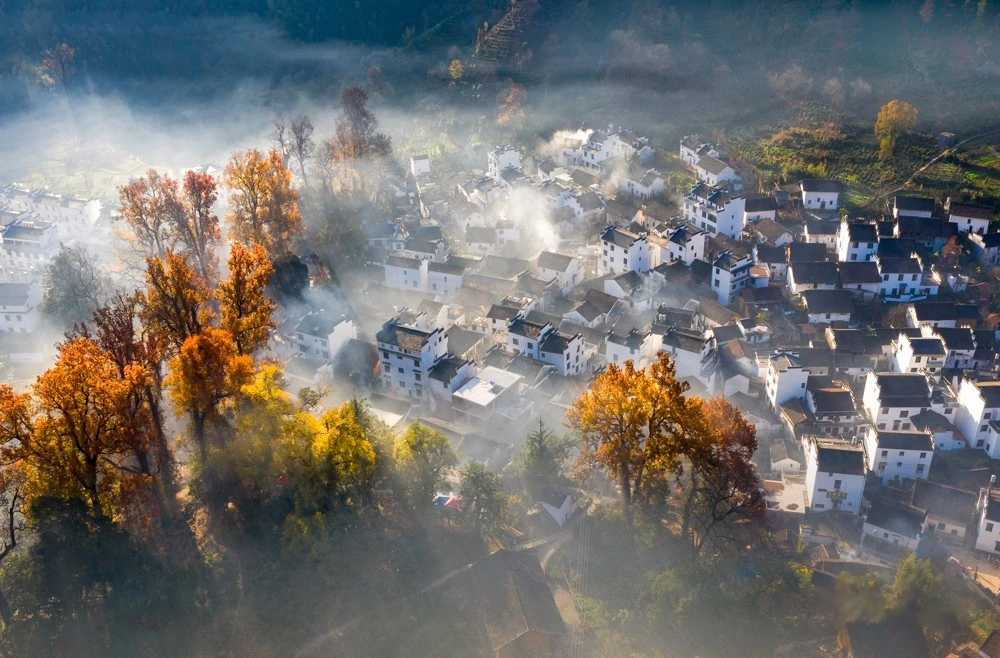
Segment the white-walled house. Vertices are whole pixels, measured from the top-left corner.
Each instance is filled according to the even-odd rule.
[[[0,333],[31,333],[38,325],[41,318],[39,307],[43,293],[41,285],[30,282],[0,282]]]
[[[331,316],[321,313],[306,315],[295,328],[296,338],[299,350],[305,355],[323,360],[332,363],[346,344],[352,339],[356,339],[358,334],[356,324],[345,316]]]
[[[609,332],[605,344],[605,352],[607,363],[621,365],[626,361],[632,361],[637,368],[645,367],[654,359],[662,342],[660,337],[648,331],[641,332],[633,328],[626,334],[618,334],[613,331]]]
[[[685,265],[690,266],[697,259],[704,259],[708,234],[704,231],[688,226],[679,226],[672,231],[664,244],[659,244],[660,256],[656,260],[660,263],[669,263],[676,260],[682,261]]]
[[[810,372],[802,366],[798,356],[785,352],[778,352],[768,359],[768,366],[765,381],[765,391],[772,410],[777,412],[779,405],[795,398],[804,398]]]
[[[718,158],[720,154],[711,143],[704,141],[697,135],[684,136],[680,141],[679,157],[686,165],[693,168],[700,158],[707,156]]]
[[[914,552],[919,546],[926,516],[925,511],[886,496],[875,496],[862,528],[862,544],[869,544],[868,538],[873,537],[886,548],[878,548],[884,555],[889,545]]]
[[[787,272],[787,285],[789,292],[793,295],[797,295],[809,290],[837,290],[839,282],[839,275],[837,263],[828,261],[821,261],[817,262],[800,262],[789,264]]]
[[[913,338],[902,332],[893,344],[893,358],[891,362],[893,371],[903,373],[924,373],[935,379],[939,377],[945,365],[947,354],[942,339],[934,337],[927,337]]]
[[[413,177],[416,178],[425,175],[429,175],[431,172],[430,157],[426,154],[411,155],[410,162],[410,171]]]
[[[919,431],[896,431],[880,430],[874,427],[869,429],[864,441],[864,445],[868,470],[872,472],[880,479],[882,486],[887,486],[894,481],[927,479],[934,453],[934,448],[930,433]]]
[[[977,493],[925,480],[919,480],[915,482],[911,503],[917,508],[926,510],[925,531],[940,539],[963,543],[966,537],[967,530],[976,515]]]
[[[802,204],[804,208],[814,210],[836,210],[839,206],[839,197],[842,187],[839,182],[828,180],[803,180],[800,184]]]
[[[620,274],[630,271],[642,274],[651,269],[651,248],[645,232],[637,234],[618,228],[610,227],[601,235],[601,253],[599,261],[599,274],[605,274],[609,273]]]
[[[427,399],[430,393],[429,375],[434,366],[447,355],[447,335],[444,328],[436,327],[430,330],[424,330],[403,324],[397,316],[387,321],[376,335],[376,342],[380,357],[382,385],[385,389],[406,396],[419,399]]]
[[[912,416],[932,407],[928,382],[926,377],[922,374],[870,372],[865,381],[862,404],[872,423],[877,430],[907,431],[912,428]]]
[[[841,222],[837,237],[838,261],[870,261],[874,259],[878,246],[878,235],[877,228],[874,224],[858,222],[848,222],[845,217]]]
[[[54,225],[46,222],[18,220],[0,229],[0,268],[41,271],[59,250],[59,235]]]
[[[935,202],[933,198],[928,197],[905,195],[907,194],[898,194],[893,198],[892,207],[892,214],[895,219],[903,217],[932,218],[935,208]]]
[[[617,185],[620,189],[631,196],[641,199],[651,199],[663,195],[666,190],[664,178],[657,170],[652,168],[644,170],[630,168],[629,173],[616,176]]]
[[[684,218],[693,225],[707,231],[712,235],[722,234],[735,238],[741,234],[745,226],[745,197],[733,197],[726,188],[714,187],[703,181],[693,186],[683,201]]]
[[[580,260],[572,256],[543,250],[536,259],[536,273],[539,278],[546,281],[556,280],[564,295],[582,281]]]
[[[974,233],[982,235],[989,232],[989,225],[994,213],[994,208],[987,206],[957,202],[949,198],[945,206],[948,213],[949,222],[956,225],[959,232]]]
[[[970,447],[983,450],[993,459],[1000,459],[1000,441],[993,437],[997,430],[991,428],[991,424],[1000,418],[1000,381],[979,382],[966,378],[960,383],[957,395],[958,406],[954,423],[956,427],[966,438]]]
[[[712,271],[710,288],[716,294],[718,302],[723,305],[729,305],[736,293],[750,285],[750,279],[749,274],[753,261],[749,254],[737,255],[730,251],[725,251],[716,258],[712,265]]]
[[[497,147],[488,154],[488,174],[495,182],[499,183],[503,172],[510,170],[520,170],[521,166],[520,154],[513,146],[507,145]]]
[[[745,215],[744,219],[745,223],[755,222],[766,219],[772,221],[776,221],[777,204],[774,196],[749,196],[745,198],[744,211]],[[790,232],[788,235],[788,243],[792,238]],[[778,242],[773,242],[776,246],[780,246]]]
[[[732,166],[716,157],[707,155],[698,160],[694,167],[697,178],[702,181],[714,186],[725,182],[733,182],[741,180]]]
[[[991,480],[991,486],[980,489],[976,510],[977,528],[977,536],[975,544],[975,549],[1000,556],[1000,491],[994,488]]]
[[[809,493],[809,511],[814,512],[837,510],[857,516],[861,510],[865,481],[865,467],[863,448],[838,440],[826,440],[809,437],[804,441],[806,461],[806,486]]]

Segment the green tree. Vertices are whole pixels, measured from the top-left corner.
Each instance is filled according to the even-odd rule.
[[[398,437],[393,448],[393,454],[398,472],[412,506],[417,508],[429,505],[437,489],[445,483],[444,477],[448,469],[458,462],[453,450],[447,439],[442,433],[415,422],[405,433]]]
[[[915,554],[909,552],[899,563],[892,587],[892,594],[895,605],[901,608],[908,608],[921,607],[934,603],[942,595],[942,580],[940,574],[935,573],[929,560],[917,558]]]
[[[532,496],[538,496],[544,487],[560,474],[575,444],[573,437],[558,435],[544,425],[540,418],[538,428],[527,435],[517,459],[517,464],[524,482],[526,492]]]
[[[473,461],[460,471],[460,496],[462,500],[464,517],[478,530],[492,535],[506,519],[509,502],[508,497],[502,490],[500,477],[486,469],[485,465],[477,461]]]

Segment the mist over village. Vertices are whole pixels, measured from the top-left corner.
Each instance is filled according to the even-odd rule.
[[[309,0],[256,2],[8,0],[0,12],[0,656],[120,657],[577,657],[1000,658],[1000,7],[988,0],[697,2],[690,0]]]

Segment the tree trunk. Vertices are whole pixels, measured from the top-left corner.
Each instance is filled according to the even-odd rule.
[[[4,594],[0,590],[0,620],[2,620],[5,626],[9,626],[11,621],[12,613],[9,603]]]
[[[631,528],[633,519],[632,500],[632,491],[628,475],[627,470],[623,469],[620,478],[620,484],[622,491],[625,517],[628,527]]]
[[[198,411],[192,411],[193,432],[194,438],[199,450],[199,454],[203,468],[207,460],[206,427],[206,415]]]
[[[682,536],[688,539],[690,531],[690,524],[693,507],[697,489],[697,478],[695,470],[692,466],[690,469],[690,487],[685,502],[682,514]]]

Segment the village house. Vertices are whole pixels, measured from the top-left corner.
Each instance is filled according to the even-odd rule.
[[[744,223],[756,222],[766,220],[773,222],[776,220],[777,210],[777,204],[774,196],[761,196],[747,196],[744,205]],[[788,232],[787,242],[792,242],[793,236]],[[778,245],[782,243],[772,240],[772,244]],[[778,235],[781,240],[786,239]]]
[[[735,238],[741,234],[745,225],[745,197],[733,197],[726,188],[714,187],[704,182],[699,182],[691,188],[683,203],[684,218],[693,225],[707,231],[712,235],[720,234]]]
[[[958,369],[975,368],[974,362],[977,349],[974,331],[967,327],[956,327],[950,328],[938,327],[930,330],[930,335],[939,337],[943,342],[946,353],[944,368],[949,369]]]
[[[1000,231],[983,235],[975,234],[970,234],[969,239],[970,248],[977,261],[987,266],[993,267],[1000,265]]]
[[[755,263],[767,267],[769,271],[771,281],[776,282],[786,281],[788,268],[788,251],[786,247],[775,247],[756,244],[753,249]]]
[[[649,279],[633,272],[628,272],[604,279],[604,292],[620,300],[623,305],[623,311],[633,314],[637,314],[652,310],[653,306],[653,291],[649,283]]]
[[[921,301],[909,305],[906,310],[906,323],[908,327],[927,329],[964,327],[975,328],[980,319],[978,307],[974,304],[959,304],[952,302],[937,302]]]
[[[982,551],[996,555],[1000,555],[1000,492],[993,487],[995,480],[991,477],[990,486],[980,489],[976,507],[976,519],[977,533],[975,545],[976,550]]]
[[[583,300],[572,309],[563,315],[563,319],[582,326],[592,329],[610,322],[622,312],[623,304],[619,299],[600,290],[589,289]]]
[[[385,323],[382,328],[376,335],[376,343],[381,359],[382,387],[386,390],[405,396],[425,400],[429,395],[428,377],[434,366],[447,355],[447,336],[444,329],[440,327],[424,330],[403,323],[398,315]]]
[[[812,244],[822,244],[831,252],[837,251],[840,228],[840,223],[832,219],[807,219],[803,228],[802,238],[804,242]]]
[[[977,381],[967,378],[959,384],[957,395],[958,407],[954,422],[956,427],[966,439],[970,447],[983,450],[993,459],[1000,459],[1000,441],[995,440],[996,428],[991,429],[991,424],[1000,419],[1000,381]]]
[[[660,350],[670,355],[674,364],[677,378],[682,379],[691,377],[700,381],[704,386],[709,380],[702,376],[703,362],[711,350],[711,341],[701,332],[697,330],[673,328],[669,328],[663,335]]]
[[[662,343],[662,339],[649,331],[641,332],[633,328],[626,335],[610,331],[605,342],[606,350],[605,354],[607,363],[622,364],[627,360],[632,361],[637,368],[645,367],[654,359]]]
[[[855,307],[851,293],[846,290],[837,290],[818,289],[814,290],[806,290],[801,293],[805,306],[809,324],[834,323],[851,324]]]
[[[451,403],[453,394],[463,385],[476,375],[477,369],[476,363],[472,360],[457,356],[449,353],[434,365],[429,374],[430,392],[433,399]]]
[[[787,286],[791,295],[797,295],[809,290],[834,290],[838,288],[839,276],[837,263],[828,261],[818,262],[800,262],[789,265],[787,276]]]
[[[562,291],[565,295],[580,282],[582,277],[580,260],[574,257],[549,251],[542,251],[537,258],[535,264],[535,270],[538,277],[547,281],[555,280]]]
[[[868,470],[875,474],[884,486],[904,480],[927,479],[934,453],[933,443],[929,433],[920,431],[891,431],[870,428],[864,442]]]
[[[414,178],[418,178],[421,176],[430,175],[431,171],[430,157],[426,154],[417,154],[410,157],[410,173]]]
[[[668,263],[679,260],[689,267],[697,259],[704,259],[706,254],[707,232],[685,225],[674,228],[664,242],[659,242],[660,255],[657,260],[661,263]]]
[[[874,372],[869,373],[865,381],[862,404],[871,422],[877,430],[906,431],[912,429],[912,416],[932,407],[928,382],[923,374]]]
[[[731,302],[738,291],[748,286],[750,282],[749,272],[753,262],[749,254],[737,255],[729,251],[725,251],[712,263],[713,271],[710,288],[716,295],[719,303],[726,306]]]
[[[692,168],[703,157],[710,157],[719,158],[720,154],[711,143],[703,141],[698,135],[691,135],[685,137],[680,140],[680,148],[679,157],[686,165]]]
[[[714,186],[722,183],[739,181],[740,179],[732,166],[716,157],[707,155],[700,158],[694,166],[695,173],[698,180],[703,181],[710,185]]]
[[[972,492],[919,478],[915,483],[910,503],[916,508],[926,510],[925,532],[938,538],[961,544],[965,540],[967,529],[975,518],[977,494]]]
[[[928,409],[911,417],[912,423],[915,430],[929,432],[933,442],[935,450],[946,451],[964,449],[968,447],[967,442],[948,417],[935,411]]]
[[[891,204],[891,213],[894,219],[898,219],[902,217],[931,218],[935,210],[935,203],[933,198],[898,194],[893,197]]]
[[[877,251],[878,241],[877,227],[873,224],[858,222],[848,222],[845,217],[841,222],[837,237],[837,243],[838,261],[869,261],[873,260]]]
[[[495,147],[488,155],[488,176],[495,182],[499,184],[501,179],[501,175],[505,172],[513,171],[520,172],[521,164],[520,154],[513,146],[507,145]]]
[[[39,324],[41,317],[39,307],[42,297],[42,287],[36,283],[26,282],[0,282],[0,333],[8,334],[19,333],[31,333]]]
[[[492,366],[487,366],[452,393],[452,405],[457,417],[471,424],[498,423],[502,426],[521,420],[531,409],[530,403],[522,399],[521,392],[525,385],[522,375]]]
[[[851,291],[857,297],[867,300],[875,298],[878,294],[881,286],[882,278],[879,272],[877,262],[837,262],[840,288]]]
[[[298,350],[305,356],[322,360],[331,363],[335,360],[340,352],[348,343],[352,339],[356,339],[358,334],[357,327],[354,322],[343,315],[332,316],[324,313],[308,314],[300,320],[295,329]]]
[[[823,210],[836,210],[839,206],[839,197],[842,187],[840,182],[828,180],[804,180],[800,183],[802,207],[806,209]]]
[[[948,221],[956,226],[958,232],[973,233],[981,235],[989,233],[989,225],[994,213],[994,208],[987,206],[953,201],[949,196],[944,207],[948,213]]]
[[[631,196],[641,199],[650,199],[661,196],[666,192],[664,177],[655,168],[643,169],[639,167],[629,167],[627,173],[616,176],[616,181],[619,188]]]
[[[747,225],[753,220],[752,228],[765,243],[773,246],[780,247],[792,243],[794,239],[793,233],[770,218],[750,218],[751,213],[747,209]],[[758,201],[755,199],[746,199],[747,205],[752,201]]]
[[[16,222],[0,228],[0,268],[33,271],[41,271],[59,250],[59,235],[54,225],[46,222],[17,220]]]
[[[923,373],[934,379],[939,378],[945,365],[947,353],[943,342],[940,338],[930,337],[911,337],[905,333],[901,333],[893,345],[892,371],[902,373]]]
[[[809,509],[813,512],[836,510],[857,516],[860,512],[865,482],[865,466],[863,448],[842,441],[819,439],[815,437],[808,437],[803,441],[806,460],[806,486],[809,493]]]
[[[620,274],[630,271],[638,273],[644,273],[652,267],[650,243],[645,232],[637,234],[610,226],[601,236],[601,253],[599,261],[599,273],[604,274],[609,273]]]
[[[876,260],[882,280],[879,289],[879,295],[887,301],[901,302],[922,300],[931,295],[932,286],[923,284],[923,268],[920,260],[915,257],[884,257],[876,255]],[[933,292],[935,295],[937,286],[933,285]]]
[[[926,515],[926,511],[882,495],[873,498],[862,528],[862,545],[883,555],[893,556],[890,548],[897,551],[901,549],[916,551],[920,542]]]

